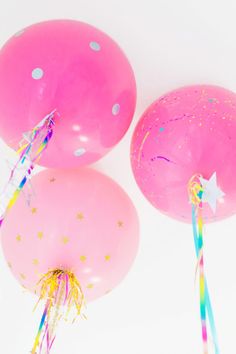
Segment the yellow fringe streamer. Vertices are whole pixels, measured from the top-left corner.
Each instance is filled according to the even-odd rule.
[[[46,304],[37,335],[36,336],[32,352],[32,354],[37,354],[36,350],[39,350],[38,354],[42,354],[42,350],[46,348],[46,353],[49,353],[55,338],[54,334],[57,326],[61,318],[63,317],[67,320],[69,315],[73,309],[75,312],[73,322],[81,314],[81,310],[84,304],[84,297],[82,289],[79,282],[76,277],[75,274],[69,271],[65,271],[60,269],[55,269],[47,272],[40,280],[37,286],[41,288],[40,295],[37,305],[42,301],[46,301]]]

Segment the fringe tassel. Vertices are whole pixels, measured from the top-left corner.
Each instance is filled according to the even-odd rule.
[[[18,153],[20,156],[18,160],[14,166],[12,170],[8,181],[0,197],[1,204],[0,207],[0,227],[7,213],[16,202],[19,196],[19,195],[26,183],[31,177],[31,175],[36,163],[38,162],[44,151],[46,149],[53,134],[53,127],[55,123],[55,119],[58,115],[55,110],[54,110],[39,123],[30,133],[24,134],[24,140],[27,139],[27,143],[24,143],[18,151]]]
[[[72,311],[74,312],[73,316],[74,320],[81,314],[81,310],[84,304],[84,296],[80,285],[75,275],[71,272],[57,269],[50,271],[42,277],[38,285],[41,285],[40,299],[39,299],[38,303],[44,299],[46,302],[45,307],[38,331],[36,336],[31,354],[49,354],[56,336],[56,329],[61,319],[64,318],[67,320]]]

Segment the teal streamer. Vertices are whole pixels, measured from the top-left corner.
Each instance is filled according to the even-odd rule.
[[[206,277],[205,280],[205,297],[207,313],[211,331],[213,341],[215,350],[215,354],[219,354],[220,353],[219,349],[218,338],[216,329],[214,316],[210,298],[209,293]],[[196,213],[196,209],[194,205],[192,205],[192,224],[194,240],[195,249],[197,258],[199,257],[199,251],[198,234],[197,230]]]

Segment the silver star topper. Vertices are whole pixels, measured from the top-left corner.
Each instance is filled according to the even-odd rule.
[[[218,187],[217,183],[217,179],[216,172],[214,172],[210,178],[209,180],[205,179],[201,177],[200,180],[201,183],[203,188],[202,200],[204,203],[208,203],[214,213],[216,213],[217,201],[218,201],[225,196],[225,193]]]

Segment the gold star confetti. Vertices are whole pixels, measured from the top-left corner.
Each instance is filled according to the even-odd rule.
[[[89,289],[92,289],[94,286],[95,285],[91,283],[87,285],[88,290]]]
[[[110,255],[106,255],[105,257],[105,261],[110,261],[111,257]]]
[[[38,272],[36,269],[35,272],[36,276],[40,279],[42,278],[43,274]]]
[[[23,238],[19,235],[17,235],[16,239],[19,243],[22,239]]]
[[[37,236],[41,241],[43,237],[43,232],[38,232]]]
[[[38,209],[34,207],[34,208],[31,209],[32,214],[36,214],[37,210]]]
[[[34,266],[38,266],[39,264],[39,263],[38,259],[33,259],[33,264]]]
[[[122,228],[124,224],[123,221],[119,220],[117,223],[118,227],[121,228]]]
[[[69,240],[69,238],[65,236],[63,237],[62,238],[62,243],[64,244],[68,244]]]
[[[22,273],[21,272],[20,276],[23,280],[26,279],[26,276]]]
[[[85,262],[87,258],[86,256],[82,255],[81,257],[80,255],[80,260],[81,262]]]
[[[76,217],[78,217],[76,218],[81,221],[85,218],[84,217],[83,213],[78,213]]]

